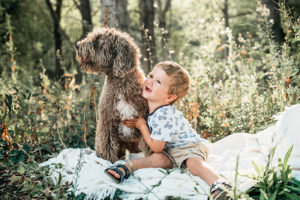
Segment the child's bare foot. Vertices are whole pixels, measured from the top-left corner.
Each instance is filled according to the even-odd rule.
[[[118,183],[121,183],[122,182],[130,176],[130,173],[127,167],[125,166],[127,165],[120,164],[119,165],[110,167],[105,170],[105,173],[111,177],[112,179]]]
[[[105,170],[116,178],[119,179],[120,178],[120,174],[113,170],[109,169]],[[125,170],[124,169],[119,167],[118,169],[123,173],[123,176],[125,174]]]

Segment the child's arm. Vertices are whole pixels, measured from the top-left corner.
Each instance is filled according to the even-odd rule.
[[[154,153],[161,153],[163,150],[166,142],[153,139],[152,139],[150,135],[151,135],[148,127],[145,120],[141,117],[134,119],[129,119],[122,121],[124,125],[125,125],[131,128],[136,128],[140,130],[146,143]]]

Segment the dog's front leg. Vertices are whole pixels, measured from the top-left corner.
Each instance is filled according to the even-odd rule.
[[[118,139],[115,134],[117,132],[112,124],[105,124],[104,126],[104,121],[99,121],[97,127],[95,142],[95,148],[97,156],[110,161],[113,163],[118,160],[119,160],[118,156],[119,148]]]

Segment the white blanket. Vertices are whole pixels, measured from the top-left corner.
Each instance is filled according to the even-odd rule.
[[[171,169],[169,175],[165,169],[153,168],[142,169],[135,171],[133,176],[131,176],[121,184],[116,184],[103,171],[112,164],[108,161],[97,157],[94,151],[89,149],[65,149],[57,156],[41,164],[41,166],[50,165],[51,171],[51,176],[56,183],[61,173],[62,183],[71,182],[75,185],[71,188],[76,194],[85,193],[88,199],[103,199],[107,197],[113,198],[117,189],[122,190],[121,198],[130,200],[139,199],[164,199],[168,196],[179,197],[183,199],[188,199],[207,200],[208,185],[201,179],[179,169]],[[238,133],[228,136],[217,142],[209,144],[210,154],[208,162],[219,174],[225,177],[234,184],[236,169],[236,164],[238,159],[238,165],[237,188],[243,192],[255,184],[252,180],[241,175],[245,174],[256,174],[252,162],[253,160],[258,166],[266,164],[271,150],[276,145],[276,149],[273,164],[276,165],[279,157],[283,158],[291,145],[293,145],[293,150],[289,162],[292,168],[292,174],[296,179],[300,180],[300,103],[289,108],[281,115],[276,124],[256,134]],[[53,164],[61,163],[63,167],[60,169],[55,168]]]

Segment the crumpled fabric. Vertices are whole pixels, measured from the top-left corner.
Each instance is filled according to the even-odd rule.
[[[112,199],[117,191],[120,198],[128,200],[143,199],[155,200],[158,199],[165,199],[169,196],[185,199],[206,200],[209,192],[209,187],[204,181],[197,177],[182,169],[175,169],[149,168],[136,170],[133,175],[120,184],[116,183],[104,173],[105,169],[113,164],[108,161],[97,157],[95,151],[87,148],[83,149],[76,149],[70,148],[62,151],[55,157],[45,162],[40,164],[40,166],[50,166],[51,177],[55,184],[61,178],[61,184],[73,183],[73,187],[69,189],[74,191],[76,195],[82,193],[86,194],[86,199],[103,199],[107,197]],[[245,191],[255,184],[253,180],[244,176],[256,173],[252,163],[253,161],[259,166],[264,166],[268,162],[268,158],[272,149],[276,147],[275,153],[272,162],[273,166],[276,166],[279,158],[283,159],[289,148],[293,145],[293,150],[289,162],[292,168],[292,175],[298,180],[300,180],[300,103],[286,109],[287,110],[279,115],[277,123],[262,131],[255,134],[237,133],[228,136],[214,143],[207,144],[210,150],[210,154],[207,163],[223,177],[227,179],[232,185],[236,184],[236,187],[241,191]],[[142,156],[141,154],[132,154],[132,158]],[[121,160],[114,164],[126,162]],[[59,162],[61,167],[56,166]]]

